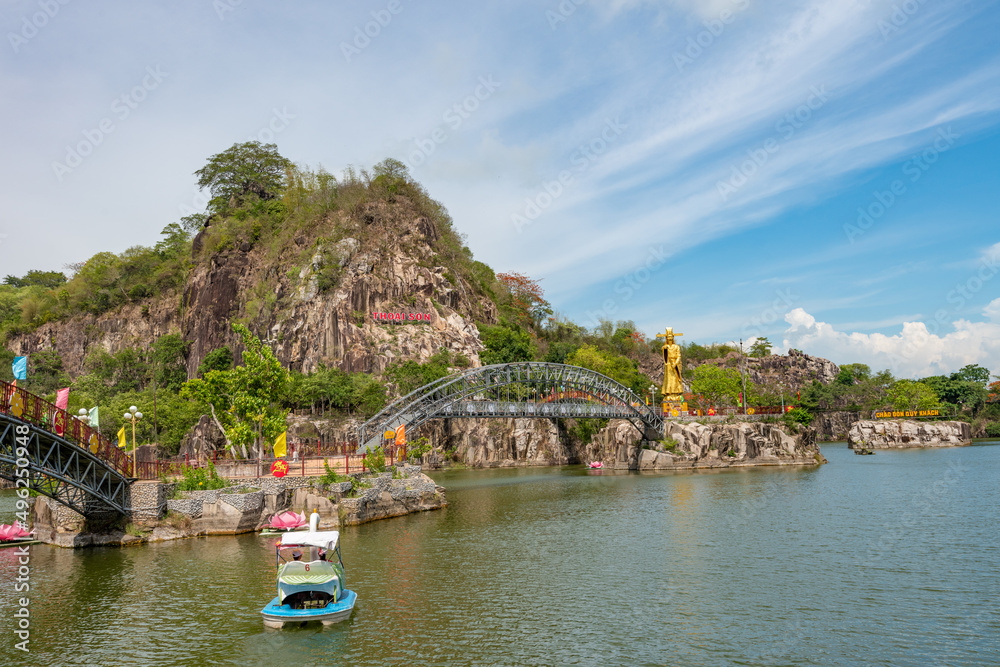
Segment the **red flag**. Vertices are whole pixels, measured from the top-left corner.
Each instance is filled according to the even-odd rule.
[[[68,406],[68,400],[70,388],[64,388],[57,391],[56,403],[56,407],[61,410],[66,410]]]

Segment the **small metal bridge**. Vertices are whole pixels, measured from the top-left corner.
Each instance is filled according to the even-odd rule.
[[[99,432],[44,399],[0,380],[0,477],[49,497],[86,516],[111,510],[120,513],[126,512],[132,462],[114,443],[102,437]]]
[[[661,416],[643,402],[642,398],[620,383],[598,372],[580,367],[554,363],[522,362],[479,367],[449,376],[423,386],[387,405],[383,410],[360,426],[358,430],[359,452],[368,451],[382,443],[383,434],[405,424],[407,432],[428,420],[440,418],[566,418],[584,419],[618,418],[631,420],[648,439],[661,439],[664,432],[664,422]]]

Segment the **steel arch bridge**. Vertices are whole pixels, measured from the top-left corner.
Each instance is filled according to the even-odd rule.
[[[358,428],[359,453],[370,450],[382,442],[383,434],[405,424],[407,431],[430,419],[449,418],[617,418],[630,420],[649,439],[662,439],[665,425],[662,418],[643,402],[642,398],[620,383],[596,371],[571,365],[534,362],[520,362],[475,368],[429,383],[394,401]]]
[[[125,514],[130,483],[131,458],[123,454],[115,444],[100,436],[98,432],[43,399],[5,382],[0,382],[0,477],[52,498],[85,516],[112,511]]]

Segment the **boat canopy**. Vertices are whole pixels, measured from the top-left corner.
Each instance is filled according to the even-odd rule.
[[[310,546],[323,548],[328,550],[332,550],[336,548],[339,540],[339,531],[311,531],[309,532],[290,532],[283,534],[280,545],[281,547],[304,546]]]

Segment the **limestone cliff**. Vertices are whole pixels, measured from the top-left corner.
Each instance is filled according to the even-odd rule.
[[[910,420],[861,420],[853,424],[848,435],[848,446],[853,449],[862,447],[878,449],[897,448],[962,446],[971,444],[972,438],[971,426],[968,422],[955,421],[933,422],[918,422]]]
[[[862,418],[862,411],[832,411],[817,413],[811,425],[816,429],[818,441],[843,441],[848,438],[848,434],[853,424]]]
[[[191,345],[186,365],[190,378],[209,351],[225,345],[239,352],[239,341],[229,326],[230,319],[242,320],[273,348],[280,361],[293,370],[312,371],[321,363],[351,372],[380,372],[395,359],[425,360],[442,346],[478,365],[481,346],[475,322],[496,323],[497,311],[493,301],[466,277],[446,267],[438,248],[443,231],[402,195],[390,202],[377,201],[326,217],[308,234],[298,234],[283,244],[277,239],[232,243],[212,236],[213,228],[207,228],[193,241],[194,264],[182,294],[169,294],[98,315],[83,315],[44,324],[33,331],[12,337],[6,345],[18,355],[50,348],[57,348],[71,377],[79,374],[88,351],[100,347],[112,354],[127,347],[148,347],[158,336],[179,331]],[[378,319],[377,313],[421,314],[421,319],[397,323]]]
[[[606,466],[617,469],[661,470],[668,469],[732,467],[766,465],[812,465],[826,462],[815,443],[815,431],[806,427],[801,433],[789,433],[783,425],[754,422],[700,424],[700,423],[668,423],[667,438],[675,443],[670,447],[658,442],[642,441],[640,432],[628,422],[612,422],[596,439],[591,448],[592,458],[603,461]]]

